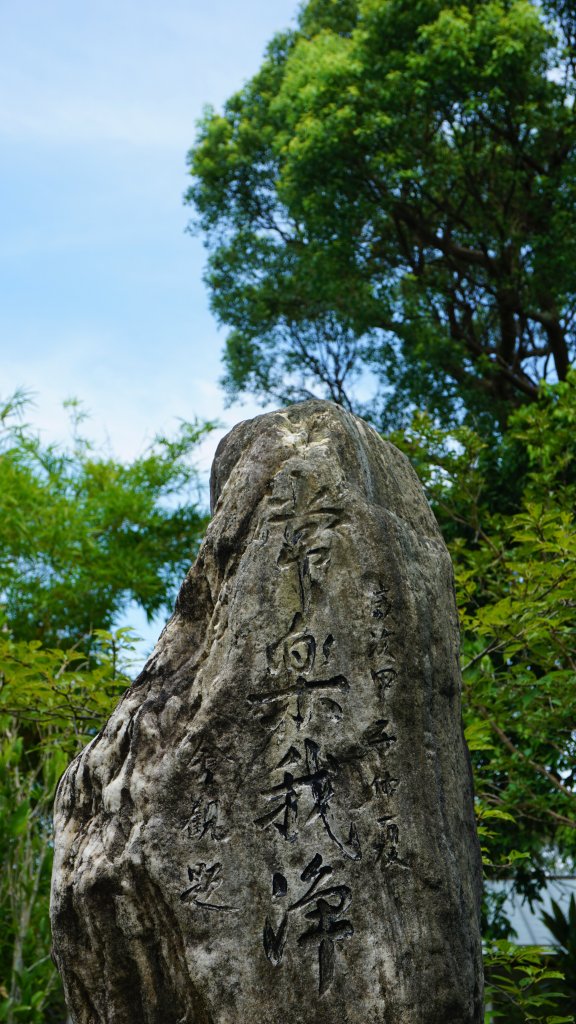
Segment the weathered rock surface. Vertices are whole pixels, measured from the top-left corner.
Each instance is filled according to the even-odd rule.
[[[479,905],[480,863],[474,827],[469,766],[461,732],[457,621],[449,557],[415,475],[403,455],[362,422],[329,402],[311,401],[240,424],[220,443],[213,471],[214,517],[196,563],[182,586],[175,611],[143,672],[124,696],[106,726],[68,769],[59,788],[55,810],[56,844],[52,910],[55,955],[76,1024],[480,1024],[482,1017]]]

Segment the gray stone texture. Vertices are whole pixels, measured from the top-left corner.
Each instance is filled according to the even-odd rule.
[[[310,401],[239,424],[219,445],[212,474],[213,519],[195,564],[183,583],[175,610],[150,659],[101,732],[68,768],[57,791],[52,915],[55,955],[75,1024],[480,1024],[483,1018],[479,908],[481,867],[473,816],[471,774],[461,728],[458,626],[450,558],[416,477],[405,457],[366,424],[329,402]]]

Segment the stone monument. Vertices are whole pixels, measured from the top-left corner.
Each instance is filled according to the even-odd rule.
[[[197,559],[181,587],[176,608],[143,672],[126,692],[106,725],[69,767],[59,786],[55,810],[55,859],[52,902],[54,950],[74,1024],[481,1024],[483,1017],[479,909],[481,866],[473,816],[471,774],[461,726],[458,626],[450,558],[408,459],[365,423],[330,402],[309,401],[240,424],[219,444],[212,475],[213,518]]]

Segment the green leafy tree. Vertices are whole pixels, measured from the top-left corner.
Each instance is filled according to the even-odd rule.
[[[210,426],[182,423],[176,439],[158,438],[147,452],[127,465],[94,450],[92,445],[79,433],[82,415],[73,403],[74,438],[70,446],[45,445],[17,414],[23,412],[21,395],[14,398],[0,417],[0,520],[1,524],[0,597],[9,630],[20,640],[39,640],[46,646],[68,646],[82,641],[86,645],[96,629],[108,629],[133,601],[150,616],[171,609],[177,586],[192,561],[207,521],[205,513],[199,510],[198,478],[189,457]]]
[[[63,1024],[66,1014],[60,981],[50,958],[51,939],[48,908],[53,854],[51,818],[52,801],[59,776],[81,747],[92,739],[109,714],[123,689],[128,685],[127,661],[132,645],[127,631],[98,635],[98,650],[88,661],[81,653],[44,648],[39,641],[15,641],[5,627],[0,634],[0,915],[3,924],[0,939],[0,1020],[12,1024]]]
[[[194,556],[207,520],[199,505],[198,478],[190,458],[208,426],[182,424],[176,439],[159,438],[145,455],[126,465],[98,452],[80,436],[78,409],[73,406],[75,429],[71,446],[44,445],[21,417],[27,405],[20,395],[0,409],[0,916],[0,1020],[12,1024],[63,1024],[66,1015],[60,983],[51,961],[48,907],[52,863],[51,808],[57,779],[71,759],[98,731],[127,684],[133,644],[129,630],[114,628],[130,603],[137,603],[149,616],[170,608],[175,590]]]
[[[487,1001],[486,1024],[536,1024],[540,1022],[547,1024],[573,1024],[574,1016],[570,1013],[557,1013],[558,1001],[563,1001],[562,985],[564,975],[554,964],[554,958],[538,947],[518,947],[504,939],[494,943],[484,956],[487,970],[486,985],[486,997]]]
[[[508,431],[496,448],[466,426],[450,431],[439,429],[427,414],[417,414],[410,430],[395,437],[417,468],[449,545],[455,565],[458,602],[461,611],[464,717],[474,770],[478,818],[487,880],[501,880],[534,904],[547,877],[560,873],[576,875],[576,615],[576,374],[569,374],[566,382],[544,388],[537,402],[510,415]],[[561,952],[545,955],[542,950],[519,950],[508,941],[509,923],[502,917],[499,899],[486,900],[484,929],[492,1020],[503,1019],[510,1022],[571,1020],[574,1007],[569,980],[569,959]]]
[[[210,248],[207,280],[218,321],[230,328],[225,353],[225,383],[231,397],[246,392],[268,399],[292,400],[315,392],[369,415],[379,424],[403,418],[410,406],[425,407],[446,423],[467,410],[504,424],[511,409],[536,399],[541,380],[565,379],[574,350],[576,232],[575,151],[576,25],[572,3],[516,0],[309,0],[300,11],[297,27],[273,38],[259,72],[217,112],[208,108],[189,157],[192,183],[187,196]],[[370,385],[376,385],[369,401],[359,401]]]
[[[557,963],[564,976],[564,995],[572,1014],[576,1014],[576,900],[573,893],[565,913],[555,900],[551,901],[551,913],[542,913],[542,918],[557,945]]]
[[[517,865],[518,880],[529,894],[531,878],[537,891],[543,872],[561,857],[566,865],[576,870],[576,736],[576,680],[574,596],[576,592],[576,375],[570,374],[567,382],[546,389],[538,403],[512,415],[507,435],[495,453],[482,438],[465,426],[451,432],[435,428],[427,414],[418,414],[411,430],[394,438],[414,461],[448,542],[454,562],[461,619],[465,711],[478,796],[487,807],[509,816],[510,828],[500,827],[498,857],[506,859],[517,848],[530,863]],[[521,464],[526,468],[518,484],[518,504],[502,509],[498,494]]]

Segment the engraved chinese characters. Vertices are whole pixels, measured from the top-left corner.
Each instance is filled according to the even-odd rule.
[[[298,936],[298,946],[315,945],[318,950],[319,980],[319,991],[322,995],[332,983],[334,972],[334,953],[335,943],[353,935],[354,929],[350,921],[337,919],[348,908],[351,898],[351,890],[347,885],[327,884],[328,878],[332,881],[333,868],[329,865],[323,865],[321,854],[316,854],[299,877],[303,883],[309,884],[304,894],[285,909],[280,923],[275,931],[267,917],[264,929],[264,948],[269,961],[275,965],[280,964],[288,932],[289,914],[304,909],[306,919],[317,922]],[[288,887],[286,879],[277,872],[273,878],[273,893],[275,897],[287,896]],[[322,879],[327,885],[321,886]]]
[[[259,690],[247,697],[253,708],[267,708],[273,716],[274,737],[267,754],[269,785],[260,791],[267,808],[253,822],[262,829],[275,829],[287,843],[302,842],[300,882],[311,882],[304,895],[283,908],[281,920],[275,926],[267,915],[263,933],[265,955],[274,966],[280,966],[292,914],[307,908],[306,919],[317,923],[297,936],[297,945],[305,951],[316,942],[318,951],[318,990],[321,995],[329,989],[335,976],[335,944],[354,935],[353,919],[340,917],[352,903],[352,886],[333,881],[333,868],[315,847],[314,827],[321,829],[343,857],[357,862],[363,856],[357,826],[348,820],[343,828],[337,819],[346,816],[347,786],[339,793],[340,764],[333,748],[336,732],[347,734],[351,680],[340,670],[342,642],[334,628],[332,604],[339,594],[337,585],[330,589],[331,563],[338,542],[347,541],[346,517],[338,487],[326,488],[299,469],[277,475],[271,498],[264,511],[266,525],[261,532],[281,573],[292,573],[292,585],[297,607],[288,632],[266,646],[267,672]],[[358,677],[373,656],[376,667],[370,671],[382,694],[395,678],[389,651],[390,630],[383,624],[392,607],[382,586],[361,579],[368,599],[367,617],[357,625],[364,634],[364,651],[360,635],[355,673]],[[377,718],[365,733],[365,745],[349,758],[361,761],[367,754],[366,747],[395,743],[395,737],[386,732],[387,722]],[[288,882],[279,870],[273,874],[273,898],[277,900],[288,893]],[[276,852],[276,863],[282,866],[287,853],[280,848]],[[332,616],[323,624],[322,610]],[[387,654],[385,667],[378,659]],[[319,885],[328,876],[332,882]]]
[[[176,610],[144,671],[121,702],[103,731],[70,767],[60,786],[56,809],[56,857],[52,910],[55,951],[75,1020],[81,1024],[402,1024],[481,1024],[482,1012],[478,907],[479,860],[473,822],[470,778],[460,727],[457,624],[448,556],[413,473],[404,458],[367,426],[331,403],[309,402],[241,424],[220,445],[213,471],[214,517],[195,565],[183,585]]]

